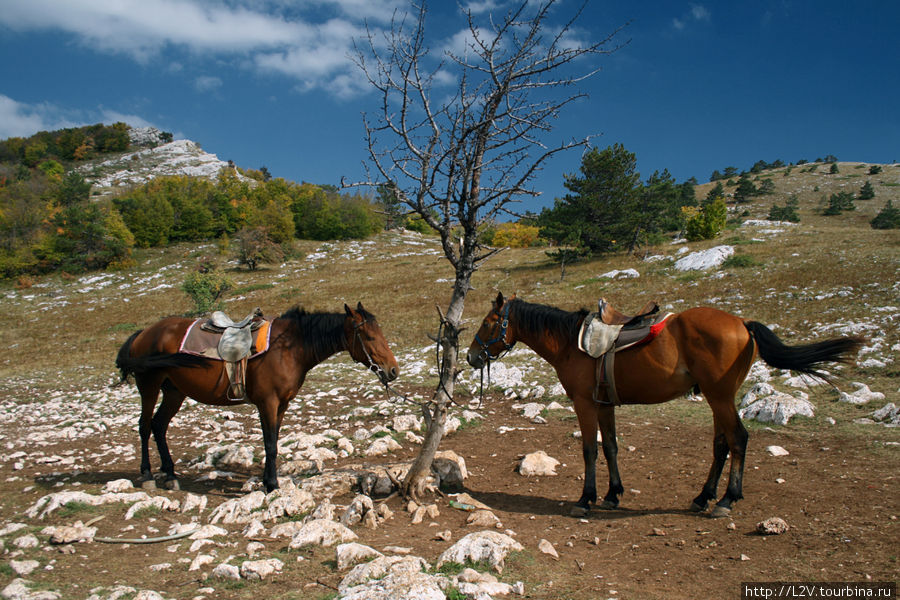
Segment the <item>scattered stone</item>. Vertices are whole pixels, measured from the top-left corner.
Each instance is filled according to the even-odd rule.
[[[852,393],[840,392],[839,401],[855,404],[864,404],[873,401],[880,401],[885,399],[885,395],[880,392],[872,392],[866,384],[859,382],[853,382],[852,384],[856,389]]]
[[[374,505],[372,499],[366,495],[358,494],[352,501],[340,519],[340,523],[349,527],[360,523],[366,514],[374,510]]]
[[[770,455],[775,456],[786,456],[790,454],[787,450],[780,446],[775,445],[771,445],[766,448]]]
[[[412,552],[411,548],[389,545],[391,546],[385,546],[383,549],[384,552],[399,555],[408,555]]]
[[[417,556],[380,556],[369,562],[354,566],[342,580],[338,588],[342,593],[348,589],[363,584],[370,580],[380,579],[391,573],[416,573],[430,569],[430,565],[422,558]],[[407,593],[405,597],[410,597]]]
[[[240,524],[247,523],[253,518],[252,513],[260,509],[266,501],[266,494],[261,491],[254,491],[244,496],[225,501],[214,509],[211,513],[209,523],[215,524],[221,521],[224,524]]]
[[[674,268],[679,271],[706,270],[711,268],[720,266],[727,258],[733,255],[735,251],[734,247],[726,245],[722,245],[706,250],[691,253],[678,260],[674,264]]]
[[[415,431],[421,429],[422,425],[422,420],[414,415],[408,414],[406,415],[398,415],[393,417],[392,423],[392,427],[396,432]]]
[[[667,535],[666,531],[660,528],[652,528],[651,534],[649,535],[653,536],[657,536],[660,537],[665,536]]]
[[[35,535],[31,534],[27,534],[22,536],[15,538],[12,543],[13,546],[20,549],[29,549],[38,547],[40,543],[38,539]]]
[[[452,538],[452,534],[451,530],[444,530],[435,534],[434,540],[438,540],[445,541],[449,542]]]
[[[554,470],[561,462],[549,456],[544,451],[540,450],[526,455],[519,464],[518,471],[521,475],[528,477],[533,476],[554,476],[558,474]]]
[[[235,580],[240,580],[241,576],[239,567],[226,563],[221,563],[214,568],[211,574],[212,577]]]
[[[485,528],[497,527],[500,526],[500,520],[492,511],[482,509],[472,512],[467,519],[467,525]]]
[[[316,519],[304,524],[301,528],[292,538],[289,547],[293,549],[302,548],[311,545],[331,546],[337,543],[353,541],[358,537],[355,533],[343,525],[332,521],[320,519]]]
[[[539,551],[550,556],[558,561],[559,556],[557,551],[552,543],[547,540],[542,538],[538,543],[538,547]]]
[[[765,535],[778,535],[787,532],[789,529],[789,525],[782,519],[778,517],[772,517],[758,523],[756,527],[758,533]]]
[[[13,572],[20,577],[23,577],[28,575],[40,567],[40,563],[35,560],[10,560],[9,565]]]
[[[367,456],[380,456],[396,450],[402,449],[399,443],[390,436],[386,436],[377,439],[365,450],[364,454]]]
[[[197,571],[214,561],[214,556],[207,554],[198,554],[193,560],[189,568],[189,571]]]
[[[376,558],[384,556],[382,553],[368,546],[358,543],[353,542],[349,543],[339,544],[336,548],[336,557],[338,570],[342,571],[356,564],[367,561],[372,558]]]
[[[80,542],[91,542],[95,536],[97,531],[97,527],[86,527],[78,520],[73,526],[59,526],[54,528],[50,538],[50,544],[59,545]]]
[[[270,559],[251,561],[246,561],[240,565],[240,576],[245,579],[250,580],[262,580],[274,573],[281,572],[284,566],[283,562],[275,557]]]
[[[61,594],[57,592],[47,590],[37,591],[33,591],[28,588],[33,582],[20,578],[16,578],[5,587],[0,594],[4,600],[60,600]]]
[[[740,417],[744,419],[753,419],[760,422],[784,425],[795,415],[813,417],[815,407],[808,399],[808,395],[801,390],[796,397],[785,393],[776,391],[770,384],[762,382],[753,386],[742,399],[740,403],[741,408],[739,412]]]
[[[133,490],[135,489],[131,481],[127,479],[118,479],[107,482],[102,489],[102,493],[110,493],[125,492]]]
[[[437,562],[438,567],[449,562],[464,564],[468,560],[472,562],[486,561],[489,565],[499,573],[502,572],[505,557],[512,551],[521,551],[525,548],[519,543],[509,536],[495,531],[486,530],[468,534],[442,553]]]

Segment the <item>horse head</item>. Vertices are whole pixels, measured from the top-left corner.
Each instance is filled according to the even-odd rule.
[[[480,327],[476,333],[467,353],[467,361],[473,368],[480,369],[489,361],[498,359],[512,348],[515,343],[509,331],[509,314],[511,303],[515,298],[515,294],[506,300],[500,292],[492,303],[492,308],[484,318]]]
[[[365,310],[359,302],[355,310],[344,304],[346,315],[344,325],[344,331],[346,346],[353,360],[364,365],[376,374],[384,385],[397,378],[399,371],[398,363],[388,344],[374,315]]]

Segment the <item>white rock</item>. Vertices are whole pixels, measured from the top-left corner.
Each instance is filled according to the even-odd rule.
[[[803,392],[798,392],[798,396],[793,396],[777,391],[768,383],[758,383],[752,387],[742,399],[740,403],[741,408],[739,412],[740,417],[746,419],[754,419],[761,422],[769,422],[785,426],[794,415],[798,415],[810,417],[814,416],[814,406],[808,399],[808,395]]]
[[[125,514],[124,519],[129,520],[133,518],[136,513],[144,509],[153,508],[170,511],[177,511],[180,507],[180,501],[162,496],[156,496],[145,500],[139,501],[131,506]]]
[[[249,469],[254,466],[254,450],[251,446],[238,445],[230,447],[217,461],[218,465],[230,468]]]
[[[721,265],[726,259],[734,254],[734,247],[726,245],[722,245],[706,250],[691,253],[676,261],[674,264],[675,269],[679,271],[706,270]]]
[[[538,548],[541,552],[550,556],[556,559],[560,559],[558,553],[553,544],[547,540],[542,538],[538,544]]]
[[[10,560],[9,565],[13,572],[20,577],[28,575],[40,567],[40,563],[35,560]]]
[[[498,572],[502,572],[503,564],[506,557],[511,551],[521,551],[525,548],[519,543],[509,536],[495,531],[486,530],[468,534],[440,555],[437,564],[437,568],[448,562],[464,564],[467,560],[474,562],[485,561]]]
[[[420,429],[422,425],[422,419],[410,414],[405,415],[398,415],[393,417],[392,423],[392,427],[396,432],[401,432]]]
[[[28,588],[31,582],[20,578],[16,578],[11,582],[0,592],[0,596],[6,600],[58,600],[62,596],[57,592],[47,590],[43,591],[33,591]]]
[[[275,557],[270,559],[251,561],[246,561],[240,565],[240,574],[244,579],[251,580],[261,580],[275,573],[281,572],[284,566],[283,562]]]
[[[214,568],[211,574],[214,577],[225,579],[240,580],[241,578],[239,567],[226,563],[221,563]]]
[[[543,451],[536,451],[525,456],[520,462],[518,468],[518,472],[524,476],[556,476],[555,468],[561,463],[556,459],[549,456]]]
[[[35,535],[31,534],[27,534],[22,536],[15,538],[12,543],[13,546],[20,549],[29,549],[38,547],[40,543],[38,539]]]
[[[851,393],[841,392],[839,398],[840,401],[855,404],[864,404],[874,400],[875,401],[884,400],[885,397],[883,393],[871,391],[866,384],[859,382],[855,382],[851,384],[857,389]]]
[[[358,563],[364,562],[372,558],[383,557],[382,553],[368,546],[353,542],[340,544],[336,548],[336,558],[338,570],[342,571]]]
[[[342,592],[371,580],[380,579],[390,573],[418,573],[431,567],[423,558],[416,556],[380,556],[371,561],[354,566],[342,580],[338,588]]]
[[[343,525],[348,526],[356,525],[361,522],[366,514],[374,510],[374,503],[370,497],[359,493],[352,501],[342,516],[340,521]]]
[[[215,524],[221,521],[224,524],[245,523],[252,519],[251,514],[255,511],[262,507],[266,499],[265,493],[261,491],[255,491],[244,496],[232,499],[222,503],[213,510],[210,516],[210,523]]]
[[[764,535],[776,535],[781,534],[789,530],[789,525],[782,519],[778,517],[772,517],[757,523],[757,532]]]
[[[198,554],[193,560],[189,568],[189,571],[195,571],[199,570],[205,566],[212,563],[214,560],[214,556],[207,554]]]
[[[386,454],[394,450],[398,450],[402,448],[398,442],[388,435],[377,439],[365,450],[364,454],[367,456],[377,456]]]
[[[191,493],[187,493],[184,498],[180,510],[181,513],[185,513],[195,509],[201,513],[205,510],[208,500],[206,495],[199,495]]]
[[[208,539],[214,537],[230,535],[226,529],[212,525],[206,525],[199,528],[189,536],[189,539],[194,540]]]
[[[641,276],[638,271],[632,268],[628,269],[622,270],[613,270],[603,274],[598,277],[600,278],[614,279],[637,278]]]
[[[877,421],[883,422],[887,424],[891,424],[900,425],[900,409],[892,402],[887,404],[882,408],[877,410],[872,413],[872,418]]]
[[[103,493],[125,492],[135,489],[131,481],[127,479],[118,479],[107,482],[102,489]]]
[[[775,445],[771,445],[766,448],[770,455],[775,456],[786,456],[790,454],[787,450],[780,446]]]
[[[79,521],[71,526],[61,526],[55,527],[50,539],[50,543],[59,545],[78,542],[91,542],[95,536],[97,531],[97,527],[86,527]]]
[[[348,542],[355,540],[358,536],[352,531],[343,525],[329,520],[317,519],[304,524],[301,528],[292,538],[289,547],[293,549],[302,548],[311,545],[331,546],[337,543]]]
[[[340,600],[446,600],[447,596],[444,591],[448,584],[448,580],[443,577],[421,572],[403,572],[390,573],[383,578],[345,589],[340,596]],[[488,600],[483,596],[479,596],[477,600]]]

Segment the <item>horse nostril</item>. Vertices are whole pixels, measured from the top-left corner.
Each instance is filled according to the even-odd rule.
[[[388,372],[391,380],[393,380],[397,378],[399,374],[399,369],[396,367],[391,367]]]

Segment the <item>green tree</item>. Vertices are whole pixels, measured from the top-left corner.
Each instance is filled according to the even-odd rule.
[[[841,214],[841,212],[855,210],[854,197],[852,193],[846,192],[838,192],[840,193],[835,193],[830,196],[828,205],[823,212],[824,215],[832,216]]]
[[[835,174],[839,173],[839,169],[837,164],[836,162],[832,162],[829,171],[830,174]]]
[[[871,227],[875,229],[900,229],[900,209],[894,207],[890,198],[888,199],[884,207],[870,222]]]
[[[879,174],[882,172],[882,167],[879,165],[871,165],[868,172],[870,175],[874,175]]]
[[[875,193],[874,188],[869,181],[866,181],[860,190],[858,197],[859,200],[866,200],[871,199],[875,197]]]
[[[747,174],[742,174],[738,182],[737,187],[734,193],[735,202],[742,203],[750,202],[751,199],[759,193],[756,187]]]
[[[583,156],[579,175],[566,175],[564,185],[571,193],[556,201],[553,209],[544,209],[548,214],[542,214],[542,236],[552,240],[557,236],[554,231],[571,227],[575,222],[580,223],[578,245],[593,253],[609,252],[626,247],[632,243],[636,227],[636,215],[639,210],[641,196],[640,175],[636,171],[636,157],[619,143],[602,150],[593,148]]]

